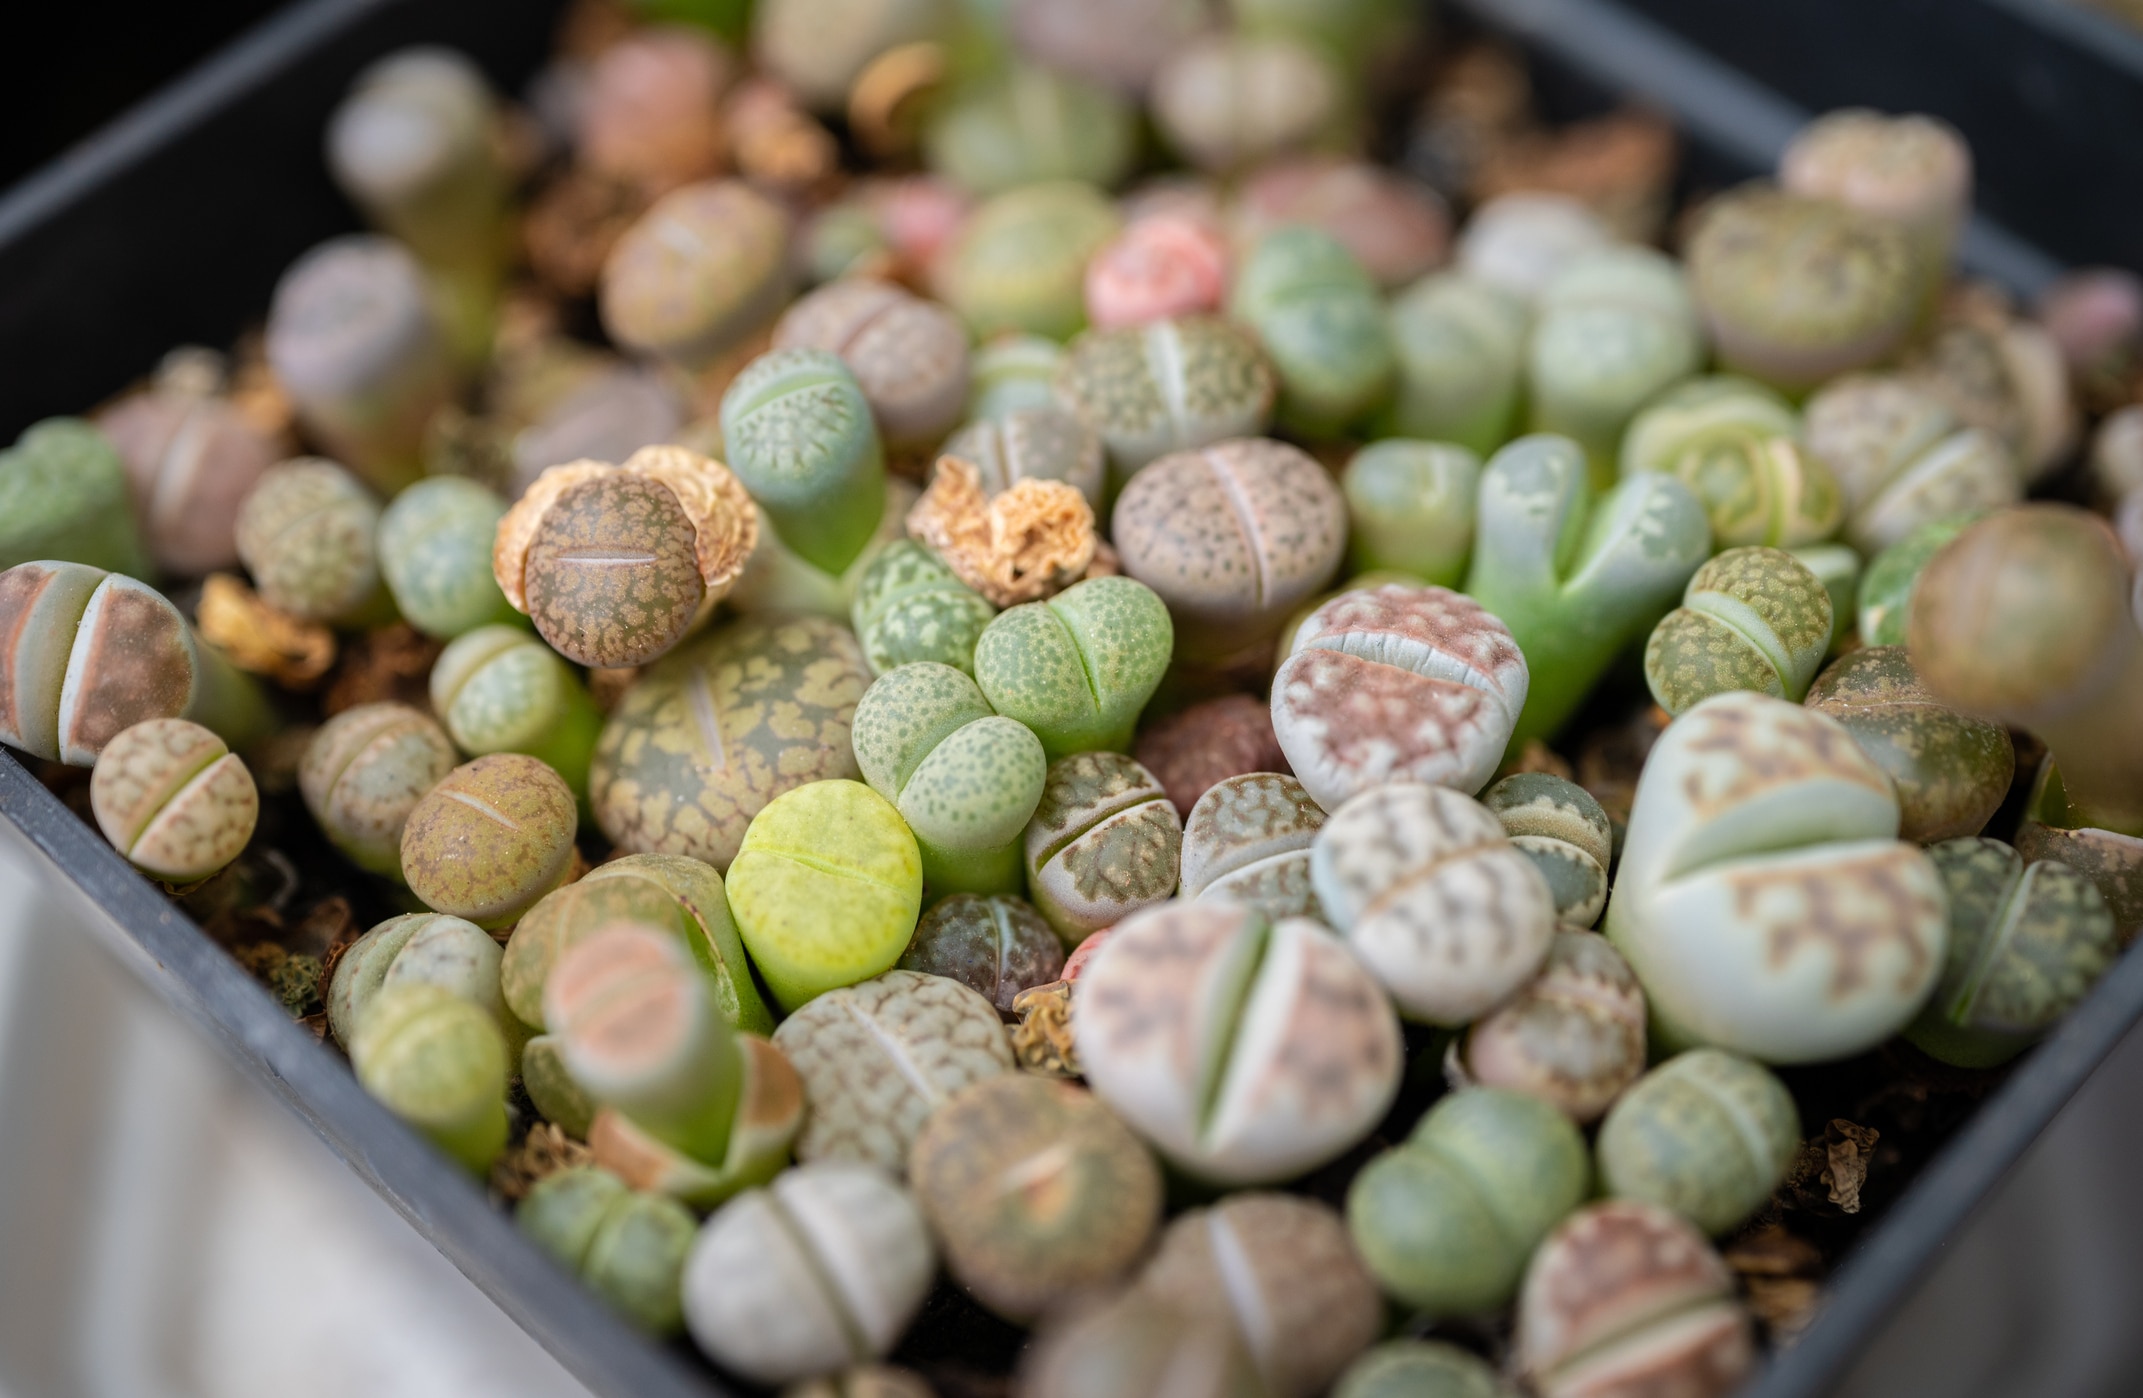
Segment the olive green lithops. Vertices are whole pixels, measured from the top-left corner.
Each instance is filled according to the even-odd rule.
[[[1454,443],[1485,456],[1512,436],[1524,378],[1529,313],[1524,299],[1496,285],[1457,272],[1425,276],[1393,301],[1389,315],[1396,357],[1396,390],[1391,415],[1393,429],[1407,437]]]
[[[1646,1001],[1635,975],[1618,952],[1601,935],[1565,926],[1556,930],[1540,974],[1470,1027],[1461,1045],[1455,1044],[1447,1067],[1461,1083],[1521,1092],[1548,1101],[1581,1125],[1593,1121],[1644,1071],[1646,1059]]]
[[[496,625],[470,631],[450,642],[434,664],[429,682],[431,703],[460,750],[475,755],[511,751],[535,756],[555,770],[579,796],[585,796],[589,758],[603,722],[579,677],[547,646],[518,627]]]
[[[974,645],[997,611],[988,600],[970,588],[926,547],[904,538],[881,550],[861,576],[851,614],[854,630],[873,672],[881,676],[897,667],[917,662],[937,662],[972,674]]]
[[[1229,314],[1254,332],[1275,372],[1281,389],[1277,411],[1280,420],[1296,431],[1329,435],[1357,422],[1386,399],[1394,382],[1395,354],[1387,312],[1377,286],[1353,255],[1333,236],[1308,226],[1276,229],[1257,243],[1236,275],[1228,304]]]
[[[945,254],[938,281],[945,300],[962,315],[978,338],[1012,330],[1065,341],[1080,329],[1084,321],[1083,278],[1087,259],[1117,232],[1121,219],[1105,195],[1094,186],[1074,181],[1051,181],[1011,190],[991,198],[971,215]]]
[[[1942,1061],[1964,1067],[1989,1067],[2007,1061],[2041,1037],[2084,997],[2121,952],[2113,915],[2093,882],[2066,864],[2044,859],[2028,861],[2009,845],[1985,838],[1959,838],[1933,845],[1928,852],[1942,878],[1949,907],[1949,948],[1943,972],[1926,1007],[1905,1033],[1916,1046]]]
[[[1127,749],[1140,713],[1165,673],[1173,645],[1173,627],[1166,604],[1149,586],[1126,577],[1100,577],[1081,582],[1048,600],[1014,606],[993,619],[975,644],[974,677],[994,710],[1032,729],[1052,760],[1075,752]]]
[[[1164,319],[1138,326],[1088,331],[1072,342],[1056,372],[1056,402],[1094,426],[1107,450],[1113,480],[1120,484],[1156,458],[1235,437],[1253,436],[1263,430],[1271,417],[1277,381],[1253,338],[1233,323],[1214,316],[1194,315]]]
[[[1871,554],[1894,545],[1931,520],[2013,504],[2022,496],[2023,482],[2010,452],[1992,433],[1962,424],[1937,396],[1900,375],[1856,374],[1831,382],[1810,398],[1805,412],[1805,438],[1809,450],[1830,467],[1846,502],[1845,539]]]
[[[618,240],[601,270],[600,307],[604,326],[616,344],[697,370],[712,364],[773,318],[788,295],[790,220],[781,205],[741,181],[716,181],[680,187],[655,203]]]
[[[1697,371],[1704,357],[1703,339],[1680,265],[1650,248],[1616,246],[1581,254],[1571,259],[1540,292],[1528,349],[1527,381],[1532,429],[1568,435],[1585,448],[1602,483],[1611,478],[1623,430],[1637,410],[1662,390]]]
[[[1605,811],[1591,794],[1573,782],[1544,772],[1516,773],[1492,785],[1479,799],[1497,818],[1514,845],[1529,858],[1551,888],[1557,922],[1583,927],[1593,926],[1604,907],[1612,848],[1612,827]]]
[[[456,766],[458,758],[449,736],[432,717],[403,704],[385,702],[357,705],[326,721],[309,740],[298,770],[299,789],[308,811],[336,848],[364,870],[400,879],[402,830],[418,801]]]
[[[1583,1138],[1569,1118],[1550,1103],[1516,1092],[1481,1087],[1448,1095],[1425,1115],[1404,1142],[1369,1161],[1348,1190],[1346,1211],[1355,1246],[1385,1292],[1407,1305],[1441,1317],[1491,1311],[1510,1301],[1535,1245],[1589,1193],[1591,1170]]]
[[[1476,492],[1482,467],[1479,457],[1465,447],[1446,442],[1388,438],[1361,449],[1349,461],[1340,479],[1350,523],[1349,572],[1398,571],[1439,586],[1458,587],[1464,577],[1473,539]]]
[[[931,1116],[914,1142],[907,1171],[918,1202],[945,1252],[948,1268],[963,1287],[991,1309],[1017,1322],[1028,1322],[1068,1299],[1106,1285],[1125,1274],[1145,1251],[1161,1218],[1162,1184],[1159,1168],[1141,1142],[1107,1109],[1081,1088],[1021,1073],[993,1075],[962,1090]]]
[[[1105,503],[1106,459],[1100,435],[1083,418],[1051,401],[1045,388],[1043,403],[1011,409],[973,421],[945,441],[941,453],[974,463],[985,491],[993,497],[1024,479],[1060,480],[1080,491],[1097,510]]]
[[[1923,570],[1936,553],[1979,517],[1975,512],[1945,517],[1920,525],[1870,559],[1856,590],[1857,627],[1861,641],[1868,646],[1893,646],[1905,644],[1911,600]]]
[[[945,977],[969,986],[1008,1017],[1020,992],[1058,979],[1064,969],[1066,950],[1054,929],[1028,902],[1015,896],[957,893],[939,900],[924,914],[897,968]]]
[[[12,447],[0,452],[0,569],[37,559],[62,560],[137,576],[150,570],[129,499],[127,468],[118,451],[96,428],[76,418],[52,418],[28,427]]]
[[[423,480],[401,492],[381,513],[377,535],[378,566],[399,613],[415,627],[436,638],[451,639],[487,624],[512,622],[517,617],[497,583],[492,566],[492,552],[498,525],[506,512],[506,503],[487,487],[465,478],[446,476]]]
[[[1789,554],[1772,547],[1732,548],[1709,561],[1690,578],[1681,604],[1653,629],[1645,650],[1645,673],[1652,695],[1671,714],[1679,715],[1703,699],[1726,692],[1749,690],[1796,702],[1804,695],[1828,649],[1832,624],[1830,598],[1820,579]]]
[[[392,987],[374,998],[348,1047],[359,1084],[386,1107],[421,1132],[464,1167],[481,1176],[505,1145],[508,1127],[504,1097],[509,1069],[507,1044],[494,1015],[442,985],[418,982]]]
[[[259,796],[252,777],[242,760],[208,729],[182,719],[158,718],[135,724],[117,733],[98,756],[90,786],[91,808],[101,832],[137,869],[179,885],[196,882],[224,868],[245,849],[259,816]]]
[[[1017,62],[957,95],[928,125],[923,138],[925,156],[932,169],[978,195],[987,196],[1023,185],[1053,180],[1081,180],[1105,187],[1116,184],[1138,151],[1136,110],[1112,91],[1046,67]]]
[[[381,509],[365,485],[343,467],[321,458],[307,458],[279,464],[265,472],[240,507],[236,525],[237,551],[267,604],[305,620],[336,622],[391,616],[391,606],[382,589],[375,544]]]
[[[1796,440],[1797,415],[1777,393],[1747,379],[1723,375],[1691,381],[1667,392],[1636,415],[1624,437],[1619,460],[1624,477],[1652,470],[1677,477],[1702,500],[1716,546],[1759,545],[1790,548],[1829,538],[1844,520],[1849,502],[1823,459]]]
[[[699,1230],[693,1213],[671,1198],[636,1191],[608,1170],[592,1165],[572,1165],[538,1182],[516,1207],[515,1218],[521,1231],[616,1310],[643,1329],[660,1336],[676,1332],[682,1325],[680,1281],[685,1259]]]
[[[487,1011],[508,1031],[512,1029],[500,991],[500,948],[489,933],[464,919],[433,913],[397,915],[373,927],[351,944],[336,963],[327,998],[328,1023],[336,1041],[349,1047],[374,1000],[396,986],[417,983],[439,985]]]
[[[1371,1347],[1343,1372],[1333,1392],[1335,1398],[1509,1398],[1510,1392],[1492,1365],[1469,1351],[1443,1341],[1399,1339]]]
[[[1133,911],[1169,900],[1177,890],[1182,842],[1181,819],[1158,780],[1135,760],[1114,752],[1085,752],[1061,759],[1048,767],[1046,783],[1023,836],[1025,867],[1030,897],[1071,949],[1090,932],[1109,926]]]
[[[1714,1049],[1695,1049],[1667,1060],[1631,1086],[1609,1112],[1599,1132],[1596,1149],[1601,1188],[1610,1197],[1633,1198],[1669,1208],[1713,1236],[1729,1231],[1761,1207],[1785,1177],[1800,1146],[1800,1120],[1791,1094],[1780,1080],[1754,1061]]]
[[[853,375],[887,443],[896,447],[934,445],[959,421],[969,393],[969,353],[966,329],[950,310],[886,282],[859,277],[837,280],[804,296],[785,312],[772,334],[774,349],[809,348],[837,354]]]
[[[450,772],[418,801],[405,823],[400,851],[403,874],[412,892],[432,911],[463,917],[488,929],[506,927],[571,874],[575,860],[576,810],[572,792],[560,776],[540,760],[516,752],[482,756]]]
[[[1923,845],[1978,833],[2007,796],[2014,776],[2014,748],[2005,728],[1939,702],[1926,688],[1903,646],[1868,646],[1845,655],[1823,672],[1805,699],[1806,706],[1829,715],[1845,726],[1863,752],[1888,773],[1895,785],[1901,810],[1900,837]]]
[[[729,465],[773,523],[785,544],[805,561],[836,574],[851,564],[880,524],[886,501],[883,455],[869,405],[855,377],[836,355],[822,349],[777,350],[757,359],[731,384],[722,402],[722,423]]]
[[[1181,890],[1183,897],[1252,904],[1274,920],[1291,916],[1324,917],[1310,875],[1310,846],[1327,816],[1297,780],[1279,773],[1259,772],[1226,778],[1204,791],[1186,819],[1181,856]]]

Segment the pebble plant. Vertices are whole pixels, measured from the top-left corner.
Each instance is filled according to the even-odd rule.
[[[664,1196],[636,1191],[613,1173],[594,1165],[572,1165],[538,1182],[516,1207],[516,1222],[523,1233],[620,1313],[651,1334],[667,1336],[682,1326],[681,1273],[699,1227],[697,1218],[684,1206]]]
[[[1453,443],[1484,457],[1512,437],[1524,385],[1529,318],[1527,300],[1494,282],[1460,273],[1440,273],[1425,277],[1393,300],[1390,315],[1396,365],[1392,428],[1407,437]]]
[[[1055,373],[1055,402],[1091,424],[1106,448],[1113,484],[1119,487],[1149,463],[1162,456],[1262,432],[1271,419],[1277,390],[1275,376],[1253,339],[1234,323],[1213,316],[1193,315],[1122,328],[1090,331],[1073,340]]]
[[[656,202],[618,239],[601,269],[600,308],[603,325],[616,344],[693,370],[704,369],[737,349],[752,333],[775,319],[789,290],[788,252],[792,231],[784,208],[741,181],[712,181],[679,188]]]
[[[881,676],[898,667],[919,662],[939,663],[972,675],[974,646],[998,611],[924,546],[902,538],[880,551],[860,577],[850,618],[872,672]]]
[[[1832,627],[1831,604],[1827,590],[1813,572],[1782,550],[1759,546],[1731,549],[1706,562],[1689,580],[1681,604],[1654,627],[1644,652],[1644,674],[1656,702],[1677,716],[1704,699],[1727,692],[1752,691],[1797,702],[1804,696],[1828,649]]]
[[[1087,319],[1097,330],[1130,327],[1179,316],[1217,312],[1225,299],[1232,251],[1225,233],[1200,212],[1164,208],[1132,218],[1120,233],[1090,259],[1084,276]]]
[[[1545,191],[1514,191],[1483,202],[1460,235],[1456,249],[1457,271],[1518,297],[1527,308],[1532,306],[1551,281],[1576,257],[1613,246],[1614,237],[1598,215],[1582,201],[1570,195]]]
[[[1003,1015],[1011,1016],[1021,992],[1059,979],[1065,967],[1065,949],[1051,925],[1026,900],[1013,896],[958,893],[939,899],[922,917],[896,969],[940,976],[960,982],[984,997]]]
[[[2007,797],[2014,779],[2015,753],[2009,734],[2002,727],[1939,702],[1930,693],[1901,645],[1867,646],[1843,656],[1824,671],[1807,695],[1805,705],[1842,723],[1862,751],[1891,776],[1901,811],[1900,837],[1925,845],[1979,833]]]
[[[1054,380],[1065,355],[1064,344],[1044,336],[1007,330],[988,338],[972,352],[970,363],[970,395],[966,411],[967,424],[996,421],[1018,411],[1052,406],[1055,402]]]
[[[260,812],[255,782],[242,760],[208,729],[182,719],[162,718],[136,723],[117,734],[98,756],[90,784],[90,807],[100,830],[133,866],[174,885],[196,883],[223,869],[242,852],[251,838]]]
[[[722,423],[729,464],[769,518],[785,544],[806,561],[832,574],[847,568],[877,528],[886,506],[883,457],[867,399],[853,374],[834,353],[816,349],[778,350],[755,361],[732,383],[722,402]]]
[[[1927,283],[1923,296],[1936,292],[1971,209],[1972,156],[1958,132],[1938,118],[1917,114],[1892,116],[1860,107],[1830,112],[1806,125],[1780,156],[1779,183],[1793,193],[1840,202],[1898,226],[1908,235]]]
[[[518,616],[498,585],[492,566],[493,543],[508,506],[492,490],[467,478],[444,476],[419,481],[394,498],[380,515],[376,539],[377,566],[399,614],[419,630],[440,640],[450,640],[483,626],[514,622]]]
[[[969,351],[966,330],[949,309],[884,282],[860,277],[841,279],[807,294],[782,315],[772,335],[775,350],[808,349],[836,354],[854,377],[886,443],[895,448],[933,445],[958,423],[969,394]]]
[[[375,996],[349,1046],[352,1065],[364,1089],[470,1171],[482,1176],[507,1142],[508,1126],[505,1094],[509,1069],[508,1048],[494,1015],[442,985],[421,982],[401,985]]]
[[[1191,163],[1219,175],[1244,169],[1271,157],[1330,143],[1342,132],[1345,102],[1339,74],[1320,48],[1288,35],[1220,32],[1180,47],[1162,66],[1154,80],[1150,110],[1164,140]]]
[[[1070,950],[1091,933],[1110,926],[1132,911],[1171,900],[1179,884],[1182,838],[1181,817],[1154,776],[1130,757],[1106,751],[1078,753],[1049,765],[1040,798],[1022,836],[1026,884],[1035,905]]]
[[[1017,63],[959,96],[932,119],[923,136],[928,166],[964,188],[985,197],[1021,186],[1055,180],[1077,180],[1109,187],[1120,180],[1137,152],[1137,131],[1135,110],[1111,90],[1044,67]]]
[[[1796,440],[1797,417],[1779,395],[1744,378],[1722,376],[1692,381],[1670,391],[1640,413],[1623,439],[1619,468],[1625,477],[1645,471],[1674,475],[1702,501],[1716,547],[1762,545],[1789,549],[1822,541],[1837,532],[1849,505],[1824,460]]]
[[[1619,246],[1580,254],[1570,259],[1540,291],[1527,352],[1526,383],[1532,429],[1569,436],[1583,446],[1602,485],[1612,479],[1622,430],[1639,408],[1665,389],[1697,371],[1704,358],[1703,338],[1681,268],[1671,259],[1651,249]]]
[[[941,453],[974,463],[985,491],[994,497],[1025,479],[1058,480],[1074,487],[1096,508],[1105,503],[1106,457],[1098,432],[1081,417],[1051,402],[1012,409],[998,416],[973,421],[945,440]]]
[[[1633,1085],[1617,1101],[1601,1126],[1595,1149],[1602,1191],[1610,1197],[1639,1199],[1674,1211],[1711,1236],[1729,1232],[1761,1207],[1785,1177],[1800,1147],[1801,1127],[1792,1096],[1780,1080],[1756,1062],[1714,1049],[1694,1049],[1667,1060]]]
[[[120,454],[97,429],[80,419],[54,417],[28,427],[12,447],[0,452],[0,570],[35,560],[65,561],[134,576],[147,575],[151,568],[128,500],[128,470]]]
[[[507,1012],[500,990],[500,947],[488,932],[461,918],[433,913],[402,914],[376,925],[352,943],[336,963],[326,999],[329,1028],[338,1042],[349,1047],[376,999],[403,984],[438,985],[492,1014],[510,1041],[519,1036]]]
[[[158,572],[190,578],[234,566],[237,558],[233,528],[238,506],[262,473],[282,454],[274,435],[246,414],[225,390],[227,374],[222,357],[199,349],[179,349],[166,356],[151,384],[97,412],[93,420],[98,431],[124,459],[131,499],[131,514]],[[144,577],[147,569],[122,567],[116,571]]]
[[[493,624],[465,633],[447,645],[434,663],[429,682],[432,707],[458,748],[472,755],[517,751],[540,759],[563,778],[581,801],[586,799],[589,760],[603,722],[578,675],[547,646],[518,627]]]
[[[1253,244],[1270,230],[1295,225],[1314,227],[1337,239],[1374,279],[1380,288],[1390,290],[1405,286],[1447,260],[1451,236],[1451,217],[1441,198],[1423,180],[1406,173],[1354,158],[1313,155],[1269,163],[1250,174],[1237,191],[1229,214],[1238,238]],[[1297,13],[1277,22],[1277,27],[1297,28],[1308,15]],[[1357,9],[1381,7],[1383,0],[1369,0]]]
[[[301,620],[360,624],[392,617],[392,604],[382,587],[376,546],[381,509],[367,487],[339,464],[312,457],[284,463],[265,471],[240,507],[235,528],[237,551],[264,602]]]
[[[1258,772],[1225,778],[1202,793],[1186,820],[1181,853],[1181,891],[1183,898],[1245,903],[1257,907],[1274,921],[1295,915],[1324,920],[1309,868],[1311,844],[1328,817],[1297,780],[1277,773]]]
[[[1364,1352],[1344,1373],[1333,1391],[1336,1398],[1507,1398],[1510,1392],[1493,1366],[1467,1350],[1449,1342],[1400,1339],[1379,1344]]]
[[[1266,235],[1252,250],[1235,278],[1228,305],[1229,314],[1254,332],[1280,384],[1277,418],[1291,429],[1313,435],[1334,435],[1381,405],[1392,389],[1396,360],[1386,308],[1375,282],[1339,240],[1312,227],[1293,225]]]
[[[1520,771],[1492,785],[1479,799],[1495,815],[1514,845],[1536,866],[1552,893],[1558,923],[1590,928],[1605,906],[1613,840],[1612,822],[1597,800],[1575,782],[1547,773]]]
[[[1084,270],[1089,257],[1117,233],[1121,220],[1105,195],[1092,185],[1076,181],[1054,181],[1023,186],[992,197],[966,220],[939,271],[941,293],[979,339],[1010,330],[1064,342],[1084,325]]]
[[[1350,459],[1339,480],[1348,511],[1349,536],[1348,569],[1353,573],[1397,571],[1440,586],[1457,588],[1463,581],[1472,544],[1481,461],[1472,451],[1454,444],[1389,437],[1363,448]]]
[[[1644,1071],[1646,1060],[1646,1002],[1641,985],[1627,963],[1601,935],[1566,927],[1557,928],[1540,972],[1502,1004],[1475,1021],[1447,1064],[1447,1074],[1464,1085],[1506,1089],[1548,1101],[1582,1126],[1598,1119]]]
[[[1938,397],[1904,377],[1864,373],[1832,381],[1809,399],[1804,417],[1807,448],[1830,468],[1845,499],[1844,537],[1856,547],[1872,554],[1891,547],[1931,521],[2016,503],[2023,491],[2019,471],[2007,448],[1989,432],[1962,424]]]
[[[400,880],[403,827],[419,801],[457,766],[458,755],[450,737],[431,716],[401,703],[380,702],[358,705],[331,718],[309,738],[297,772],[299,790],[309,813],[334,846],[362,870]]]
[[[479,757],[449,773],[418,800],[405,822],[400,849],[401,870],[411,892],[433,911],[461,917],[487,929],[507,928],[542,897],[573,875],[577,824],[573,794],[560,776],[539,759],[513,752]]]
[[[1078,583],[1049,600],[1013,606],[992,620],[975,643],[974,677],[995,711],[1030,728],[1052,760],[1075,752],[1127,749],[1139,716],[1161,681],[1173,646],[1174,628],[1165,602],[1148,586],[1127,577],[1097,577]]]

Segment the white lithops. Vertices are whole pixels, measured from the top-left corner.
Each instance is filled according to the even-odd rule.
[[[1309,876],[1309,848],[1328,817],[1297,780],[1283,774],[1260,772],[1228,777],[1209,788],[1195,804],[1186,823],[1181,853],[1181,894],[1187,898],[1252,904],[1274,919],[1291,916],[1323,917]]]
[[[1948,915],[1940,876],[1922,849],[1897,839],[1900,809],[1890,777],[1862,753],[1845,727],[1821,713],[1747,690],[1707,698],[1675,720],[1653,748],[1638,784],[1604,928],[1644,984],[1658,1036],[1671,1045],[1709,1044],[1772,1063],[1816,1062],[1847,1056],[1876,1045],[1911,1021],[1942,971]]]

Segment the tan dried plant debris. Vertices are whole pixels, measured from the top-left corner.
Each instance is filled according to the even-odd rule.
[[[359,704],[382,701],[402,702],[424,710],[429,705],[428,676],[443,644],[418,632],[404,621],[359,636],[348,644],[322,699],[323,716],[330,717]]]
[[[993,498],[986,494],[976,465],[950,456],[940,458],[931,485],[906,517],[909,534],[933,550],[962,580],[1000,608],[1045,598],[1082,579],[1095,557],[1096,539],[1092,509],[1078,489],[1058,481],[1024,479]]]
[[[1024,1070],[1040,1075],[1072,1079],[1083,1075],[1074,1044],[1071,1016],[1072,982],[1060,980],[1022,990],[1014,999],[1013,1011],[1019,1020],[1009,1034],[1017,1061]]]
[[[1857,1213],[1862,1206],[1861,1195],[1879,1136],[1875,1129],[1841,1119],[1834,1119],[1829,1125],[1825,1140],[1826,1160],[1823,1177],[1828,1186],[1828,1199],[1846,1213]]]
[[[493,1165],[490,1178],[491,1187],[508,1201],[518,1202],[543,1180],[566,1169],[592,1163],[595,1157],[589,1147],[573,1139],[554,1123],[539,1121],[532,1125],[520,1144],[503,1153]]]
[[[337,658],[337,643],[331,627],[298,619],[267,604],[242,579],[218,572],[206,578],[196,612],[197,632],[241,670],[267,677],[278,686],[293,691],[311,690],[330,669]]]
[[[729,134],[731,156],[739,172],[749,181],[787,191],[805,190],[837,175],[840,158],[839,145],[829,130],[801,106],[783,84],[761,76],[740,83],[722,110]]]

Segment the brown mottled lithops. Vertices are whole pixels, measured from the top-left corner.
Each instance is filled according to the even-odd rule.
[[[603,268],[600,299],[603,324],[617,344],[695,369],[703,368],[734,348],[778,312],[789,286],[787,256],[791,222],[781,206],[740,181],[716,181],[685,186],[660,199],[617,242]]]
[[[1173,897],[1179,880],[1182,834],[1180,817],[1157,780],[1135,761],[1115,752],[1077,753],[1050,765],[1042,797],[1024,836],[1025,868],[1033,902],[1070,948],[1092,931],[1111,925],[1129,913]]]
[[[399,878],[401,838],[406,821],[419,800],[454,768],[458,759],[450,738],[432,717],[407,705],[383,702],[354,706],[322,724],[308,743],[298,771],[299,788],[307,808],[332,843],[362,869]]]
[[[1274,773],[1251,773],[1219,781],[1199,798],[1186,822],[1182,851],[1181,891],[1185,898],[1248,903],[1275,919],[1293,916],[1324,917],[1310,877],[1310,845],[1327,816],[1297,780]]]
[[[150,875],[176,883],[192,883],[224,868],[243,851],[254,830],[259,810],[258,792],[244,763],[221,739],[196,723],[166,717],[135,724],[116,735],[98,757],[90,787],[91,805],[99,828],[128,861]]]
[[[1580,1124],[1595,1120],[1644,1070],[1646,1059],[1646,1001],[1641,987],[1623,957],[1599,934],[1564,927],[1556,930],[1541,971],[1502,1005],[1474,1023],[1454,1053],[1459,1072],[1473,1084],[1519,1091],[1551,1102]]]
[[[484,756],[453,770],[415,805],[404,828],[401,849],[402,870],[412,892],[434,911],[463,917],[489,930],[506,926],[569,876],[574,866],[577,823],[574,798],[566,783],[542,761],[520,754],[506,753]]]
[[[1612,850],[1612,827],[1605,811],[1591,794],[1575,783],[1548,773],[1517,773],[1494,784],[1480,800],[1498,818],[1513,844],[1535,864],[1553,893],[1558,922],[1591,928],[1605,907]]]
[[[1277,390],[1276,380],[1253,339],[1230,322],[1211,316],[1189,316],[1112,330],[1092,330],[1073,341],[1056,373],[1055,390],[1058,403],[1093,425],[1106,446],[1115,480],[1122,481],[1160,456],[1262,431],[1269,420]]]
[[[1132,754],[1160,780],[1178,811],[1189,811],[1211,787],[1228,777],[1254,773],[1288,773],[1287,761],[1274,736],[1270,704],[1255,696],[1231,694],[1189,706],[1156,721],[1140,733]]]
[[[954,979],[979,993],[1005,1015],[1011,1015],[1014,1001],[1022,991],[1056,980],[1063,970],[1065,949],[1051,925],[1025,900],[1012,896],[957,893],[940,900],[924,914],[897,968]]]
[[[856,377],[888,446],[933,445],[959,421],[969,390],[969,361],[966,329],[950,310],[886,282],[860,277],[840,279],[819,288],[794,303],[774,327],[773,348],[815,348],[838,354]]]
[[[1667,1060],[1630,1087],[1610,1111],[1598,1134],[1596,1149],[1601,1188],[1610,1197],[1639,1199],[1673,1210],[1712,1236],[1727,1232],[1760,1208],[1784,1179],[1801,1145],[1800,1120],[1791,1094],[1778,1078],[1752,1060],[1714,1049],[1696,1049]]]
[[[2006,729],[1940,702],[1926,689],[1904,646],[1871,646],[1847,654],[1825,670],[1807,694],[1806,706],[1842,722],[1864,753],[1889,774],[1896,787],[1901,813],[1899,837],[1925,844],[1979,833],[2008,794],[2014,774],[2014,749]]]

